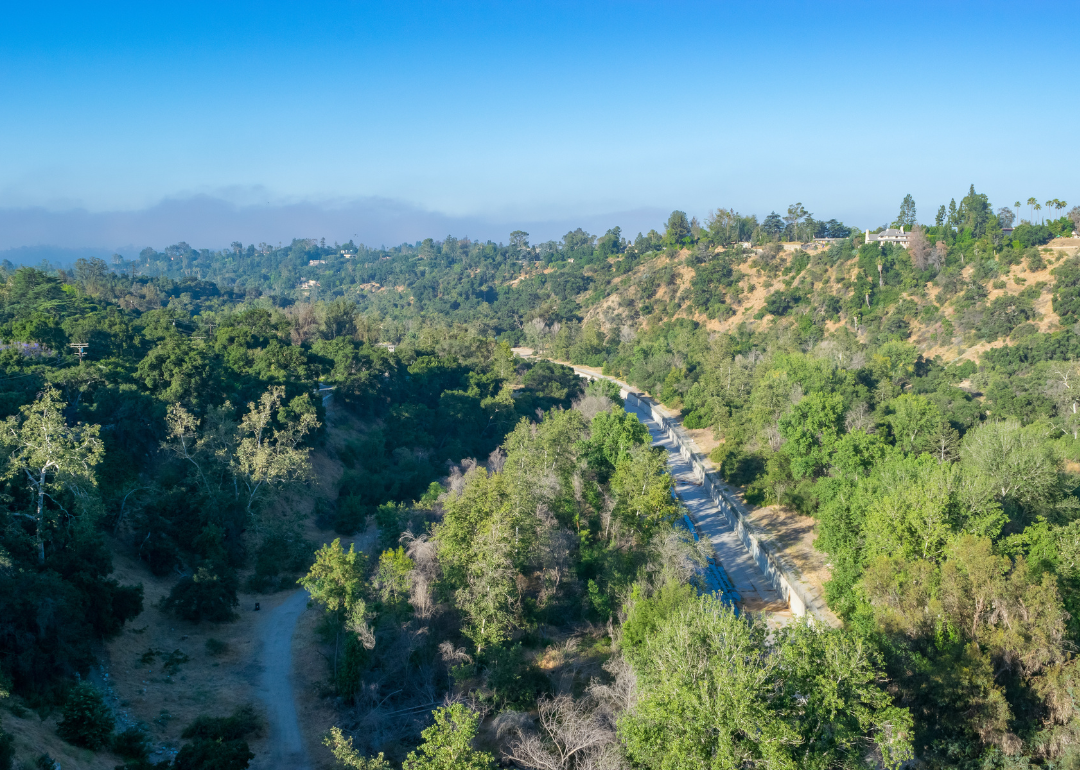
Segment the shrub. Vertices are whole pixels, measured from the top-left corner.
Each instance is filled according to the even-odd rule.
[[[493,698],[500,709],[512,708],[519,709],[534,707],[539,696],[551,691],[551,682],[541,669],[533,663],[526,660],[519,643],[509,646],[490,649],[485,655],[488,661],[487,682],[493,693]]]
[[[114,726],[114,720],[100,693],[89,683],[81,682],[69,691],[56,732],[66,741],[75,745],[95,750],[107,746]]]
[[[254,756],[245,740],[223,741],[198,740],[182,747],[175,758],[173,766],[174,770],[243,770],[249,766],[250,761]]]
[[[298,532],[278,529],[267,534],[257,548],[253,573],[247,581],[247,589],[254,592],[272,592],[294,587],[296,576],[307,568],[313,548]]]
[[[200,716],[183,731],[182,737],[192,741],[181,748],[174,761],[173,770],[244,770],[254,756],[244,738],[250,734],[258,732],[261,728],[261,721],[251,705],[245,705],[238,708],[228,717],[220,718]]]
[[[200,716],[184,730],[181,737],[185,739],[228,740],[237,740],[260,730],[261,722],[254,708],[250,705],[241,705],[228,717],[216,717]]]
[[[1033,246],[1040,246],[1050,241],[1055,236],[1050,228],[1043,225],[1038,225],[1022,224],[1014,229],[1012,236],[1014,242],[1018,243],[1025,248]]]
[[[802,299],[802,294],[796,289],[788,291],[780,291],[774,292],[767,297],[764,306],[764,310],[768,313],[778,317],[785,315],[799,303]]]
[[[149,737],[141,726],[134,726],[114,735],[112,742],[112,751],[124,759],[145,759],[148,755],[150,743]]]
[[[0,727],[0,770],[11,770],[14,757],[14,737],[10,734],[3,731],[2,727]]]
[[[350,495],[338,499],[333,519],[333,529],[338,534],[350,536],[363,528],[372,509],[369,505],[364,504],[362,498],[357,495]]]
[[[1046,267],[1045,261],[1040,251],[1037,247],[1030,247],[1025,253],[1028,264],[1028,269],[1033,272],[1040,271]]]
[[[220,622],[233,620],[236,616],[232,609],[238,604],[237,596],[238,580],[233,570],[223,567],[219,568],[203,565],[195,575],[182,578],[174,587],[163,603],[163,609],[174,613],[182,619],[195,623],[205,620]]]
[[[205,643],[205,648],[207,653],[212,656],[219,656],[224,654],[229,651],[229,646],[226,642],[213,638],[208,638]]]

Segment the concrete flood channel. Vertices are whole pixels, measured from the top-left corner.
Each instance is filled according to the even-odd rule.
[[[786,604],[783,598],[772,586],[740,540],[727,516],[719,510],[704,487],[695,480],[695,469],[682,455],[679,447],[654,420],[652,416],[639,407],[632,406],[628,399],[626,410],[635,415],[649,430],[655,446],[663,447],[667,451],[670,472],[676,483],[676,494],[685,507],[700,536],[708,539],[712,545],[716,560],[727,574],[740,597],[741,607],[751,611],[777,611]]]
[[[707,471],[702,458],[689,438],[681,433],[676,421],[662,413],[652,401],[623,382],[578,366],[571,366],[578,376],[588,380],[607,379],[620,387],[627,412],[634,414],[649,429],[654,445],[666,449],[671,474],[676,481],[676,495],[685,506],[697,537],[706,537],[713,548],[716,562],[730,583],[724,599],[737,596],[738,605],[745,611],[766,613],[770,624],[781,624],[794,617],[810,613],[816,620],[835,626],[839,622],[828,608],[819,590],[808,584],[752,529],[731,488]],[[716,573],[704,576],[710,584],[716,584]]]

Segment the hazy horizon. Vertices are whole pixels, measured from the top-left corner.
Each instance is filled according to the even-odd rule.
[[[893,220],[904,194],[913,194],[923,221],[973,184],[998,207],[1033,196],[1080,202],[1080,147],[1071,138],[1080,107],[1066,80],[1077,61],[1080,6],[1056,1],[1021,10],[1013,3],[800,4],[778,3],[423,4],[369,3],[139,5],[111,14],[77,4],[14,7],[0,35],[0,90],[11,119],[0,125],[0,250],[24,247],[119,249],[184,241],[200,247],[310,237],[391,244],[452,234],[499,240],[520,227],[542,241],[574,228],[658,230],[673,208],[701,218],[718,206],[763,216],[798,201],[817,217],[870,228]]]

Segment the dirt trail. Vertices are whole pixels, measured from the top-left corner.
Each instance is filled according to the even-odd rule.
[[[293,679],[292,641],[298,620],[307,607],[308,595],[307,590],[299,589],[278,606],[268,612],[258,630],[260,647],[258,695],[265,707],[268,719],[268,751],[264,756],[256,757],[253,768],[273,768],[277,770],[310,770],[311,766],[306,753],[297,713]]]

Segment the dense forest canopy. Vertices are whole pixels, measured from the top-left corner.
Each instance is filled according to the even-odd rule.
[[[182,623],[229,623],[240,591],[273,592],[303,584],[320,610],[328,687],[341,719],[326,741],[346,767],[491,767],[500,755],[523,767],[901,767],[1074,767],[1080,760],[1076,645],[1080,638],[1080,254],[1055,244],[1080,225],[1080,209],[1046,222],[991,203],[972,188],[922,225],[910,195],[889,227],[905,228],[906,245],[875,240],[795,204],[761,219],[718,208],[703,223],[676,210],[662,229],[628,239],[617,226],[598,237],[579,229],[540,245],[516,230],[505,245],[450,237],[386,249],[301,239],[283,248],[237,244],[218,253],[179,244],[126,261],[81,260],[70,270],[0,267],[0,410],[4,489],[0,504],[0,695],[20,708],[63,709],[60,736],[93,749],[144,745],[141,727],[113,735],[112,716],[85,677],[102,645],[143,612],[166,612]],[[708,550],[674,523],[683,516],[664,455],[609,381],[586,384],[560,361],[599,367],[681,412],[684,427],[711,431],[713,465],[752,502],[812,517],[831,572],[824,591],[841,627],[797,621],[778,627],[708,596],[699,577]],[[243,711],[193,722],[172,767],[247,767],[257,716]],[[172,581],[161,606],[144,606],[143,587],[111,578],[115,555],[136,558],[147,577]],[[341,469],[332,490],[316,484],[315,459]],[[368,532],[375,538],[365,551],[336,540]],[[307,519],[326,535],[323,546],[304,535]],[[11,755],[11,740],[0,735],[0,769]],[[131,767],[149,766],[143,749],[131,751]],[[538,357],[516,357],[514,345],[528,345]]]

